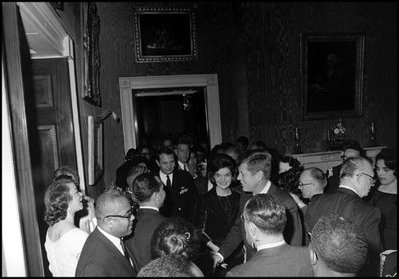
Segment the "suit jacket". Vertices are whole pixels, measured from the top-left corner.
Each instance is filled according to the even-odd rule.
[[[153,233],[156,228],[162,221],[167,220],[158,211],[151,209],[145,209],[139,209],[137,213],[134,231],[133,235],[126,239],[125,240],[125,244],[129,250],[133,252],[132,259],[136,271],[139,272],[140,269],[151,261],[151,241]]]
[[[328,178],[327,181],[327,185],[325,188],[324,192],[326,193],[330,193],[335,192],[337,191],[340,184],[340,177],[339,177],[342,164],[335,166],[332,169],[332,173],[331,177],[330,174],[326,174]]]
[[[91,233],[87,239],[80,255],[75,274],[78,277],[136,277],[136,272],[133,267],[111,241],[102,234],[97,228]],[[127,252],[131,255],[130,251]]]
[[[173,175],[172,187],[169,190],[166,186],[164,187],[166,194],[166,196],[163,207],[160,208],[160,212],[163,216],[168,217],[181,217],[188,221],[193,223],[195,217],[197,205],[197,200],[198,196],[194,181],[190,173],[180,170],[174,170]]]
[[[272,183],[267,194],[275,194],[282,202],[286,208],[287,219],[287,223],[283,233],[285,241],[292,246],[303,246],[303,227],[301,221],[297,204],[289,194],[273,184]],[[245,233],[244,224],[242,224],[240,216],[242,213],[246,202],[253,196],[252,193],[242,192],[240,200],[240,208],[238,216],[235,223],[227,236],[223,242],[219,252],[226,259],[244,239],[247,261],[257,251],[249,245],[246,240]]]
[[[317,221],[323,216],[333,213],[335,213],[352,222],[359,227],[362,231],[366,233],[369,243],[369,258],[370,264],[366,265],[370,268],[374,266],[377,269],[372,269],[368,275],[374,276],[378,276],[379,254],[382,249],[382,243],[380,237],[379,225],[381,220],[381,215],[380,210],[364,201],[353,191],[343,188],[338,188],[337,192],[333,193],[328,193],[312,198],[305,214],[305,228],[306,232],[311,232]]]
[[[271,248],[263,249],[255,253],[250,260],[245,263],[234,268],[228,272],[226,277],[245,277],[254,276],[261,277],[268,276],[272,277],[276,276],[295,277],[301,276],[306,277],[313,277],[313,270],[310,261],[309,250],[305,247],[292,247],[286,244],[280,246]]]

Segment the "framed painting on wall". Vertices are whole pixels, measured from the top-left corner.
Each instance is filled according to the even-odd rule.
[[[196,29],[195,26],[195,14],[191,9],[151,8],[140,8],[136,10],[134,21],[135,41],[136,63],[153,62],[186,61],[189,61],[197,58]]]
[[[94,185],[99,179],[103,174],[103,120],[98,120],[93,116],[88,116],[88,185]]]
[[[362,115],[363,78],[364,66],[364,50],[365,38],[363,34],[300,34],[300,49],[301,51],[300,72],[303,101],[304,115],[304,120],[323,119],[335,119],[347,117],[357,117]]]

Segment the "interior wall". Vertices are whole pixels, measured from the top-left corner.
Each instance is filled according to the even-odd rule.
[[[363,32],[366,36],[363,109],[363,116],[359,118],[342,119],[347,130],[347,137],[357,139],[363,146],[367,146],[369,122],[375,121],[380,145],[396,146],[397,140],[397,63],[397,3],[318,3],[292,2],[288,3],[236,2],[171,2],[131,2],[96,2],[100,23],[100,52],[101,56],[100,85],[103,108],[94,107],[81,99],[79,104],[85,165],[87,169],[87,115],[97,115],[106,109],[111,109],[121,116],[118,77],[135,76],[217,73],[219,77],[221,116],[223,141],[233,141],[240,135],[248,135],[251,141],[263,140],[283,153],[291,153],[294,142],[293,131],[295,127],[300,127],[304,136],[301,143],[303,152],[324,151],[327,130],[336,120],[303,121],[299,69],[299,33],[304,32],[332,33]],[[136,63],[134,51],[134,29],[133,22],[134,10],[138,7],[194,7],[197,20],[198,60],[188,62]],[[104,177],[94,186],[88,186],[88,193],[95,196],[114,181],[116,168],[124,162],[124,155],[122,123],[117,123],[111,119],[104,121]],[[70,29],[76,34],[74,40],[78,66],[77,73],[80,95],[82,90],[80,50],[81,46],[80,22],[75,18],[77,11],[75,6],[69,11],[71,3],[65,2],[63,17]]]
[[[368,129],[371,121],[375,121],[378,130],[377,137],[379,144],[396,147],[397,143],[397,24],[397,3],[307,3],[303,2],[277,3],[242,3],[242,12],[247,20],[243,21],[243,30],[245,39],[246,59],[244,65],[248,81],[247,85],[250,135],[251,140],[263,139],[268,145],[277,147],[280,152],[291,153],[294,145],[293,128],[300,127],[303,136],[301,143],[303,152],[314,152],[326,149],[327,130],[339,119],[303,121],[301,84],[299,72],[300,58],[300,33],[365,33],[365,46],[363,110],[363,117],[342,119],[346,129],[346,137],[358,140],[362,146],[367,147],[369,138]]]

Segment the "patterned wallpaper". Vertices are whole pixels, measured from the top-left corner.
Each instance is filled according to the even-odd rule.
[[[249,38],[245,43],[247,57],[245,66],[248,83],[249,136],[251,140],[263,139],[269,146],[275,146],[281,152],[291,153],[294,144],[293,133],[295,127],[299,127],[302,135],[301,143],[303,152],[312,152],[325,150],[326,146],[327,129],[338,120],[325,120],[303,121],[301,86],[299,76],[299,37],[301,32],[316,33],[366,33],[363,109],[363,116],[359,118],[348,118],[342,120],[347,129],[347,138],[354,138],[364,146],[368,146],[368,128],[371,121],[375,121],[378,130],[377,135],[380,145],[397,146],[397,107],[396,62],[397,54],[396,3],[378,4],[374,3],[246,3],[242,4],[244,17],[250,19],[243,22],[244,36]]]
[[[108,108],[121,115],[118,78],[132,76],[218,73],[219,87],[223,141],[234,141],[239,135],[248,135],[251,141],[262,140],[284,153],[291,153],[294,144],[293,133],[295,127],[299,127],[302,135],[302,151],[309,152],[325,150],[326,131],[337,120],[323,120],[303,121],[302,104],[299,75],[299,33],[304,32],[362,32],[366,34],[363,117],[342,120],[347,129],[347,137],[359,140],[362,145],[367,146],[368,133],[367,129],[371,120],[376,122],[378,140],[383,145],[397,146],[397,87],[396,83],[397,69],[397,42],[396,3],[322,3],[224,2],[96,2],[101,23],[100,38],[101,67],[100,78],[100,87],[103,103],[102,108],[95,108],[81,100],[80,106],[81,120],[86,121],[87,115],[96,114]],[[189,62],[149,63],[135,63],[133,16],[136,7],[193,7],[196,13],[198,37],[198,60]],[[109,185],[114,181],[116,168],[124,161],[123,133],[121,124],[109,120],[104,123],[104,176],[98,185],[91,188],[89,192],[98,193],[102,187]],[[81,127],[83,136],[87,134],[87,123]],[[84,138],[84,153],[87,154],[86,142]]]

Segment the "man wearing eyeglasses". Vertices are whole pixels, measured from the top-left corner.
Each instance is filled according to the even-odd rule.
[[[321,169],[315,167],[311,167],[303,170],[299,178],[298,188],[301,192],[304,199],[310,200],[314,197],[317,197],[322,194],[327,183],[326,177]],[[307,204],[302,201],[296,194],[290,193],[290,194],[297,203],[303,214],[305,213],[307,208]]]
[[[367,196],[375,181],[374,176],[373,169],[370,163],[367,159],[360,157],[347,159],[341,168],[340,179],[340,184],[337,191],[333,193],[327,193],[322,195],[316,199],[312,199],[308,206],[305,216],[305,226],[306,232],[310,232],[316,223],[321,217],[332,213],[337,214],[342,217],[358,226],[367,235],[369,248],[368,259],[368,264],[366,264],[366,269],[362,271],[362,275],[367,276],[378,276],[379,254],[382,249],[379,227],[381,219],[381,214],[379,209],[369,204],[360,198]]]
[[[133,221],[135,217],[133,214],[133,210],[127,197],[122,193],[116,190],[108,190],[99,196],[96,202],[95,210],[97,221],[97,227],[88,237],[82,250],[75,273],[76,277],[123,277],[136,276],[137,273],[132,265],[131,259],[131,252],[126,249],[123,243],[122,238],[132,233]]]

